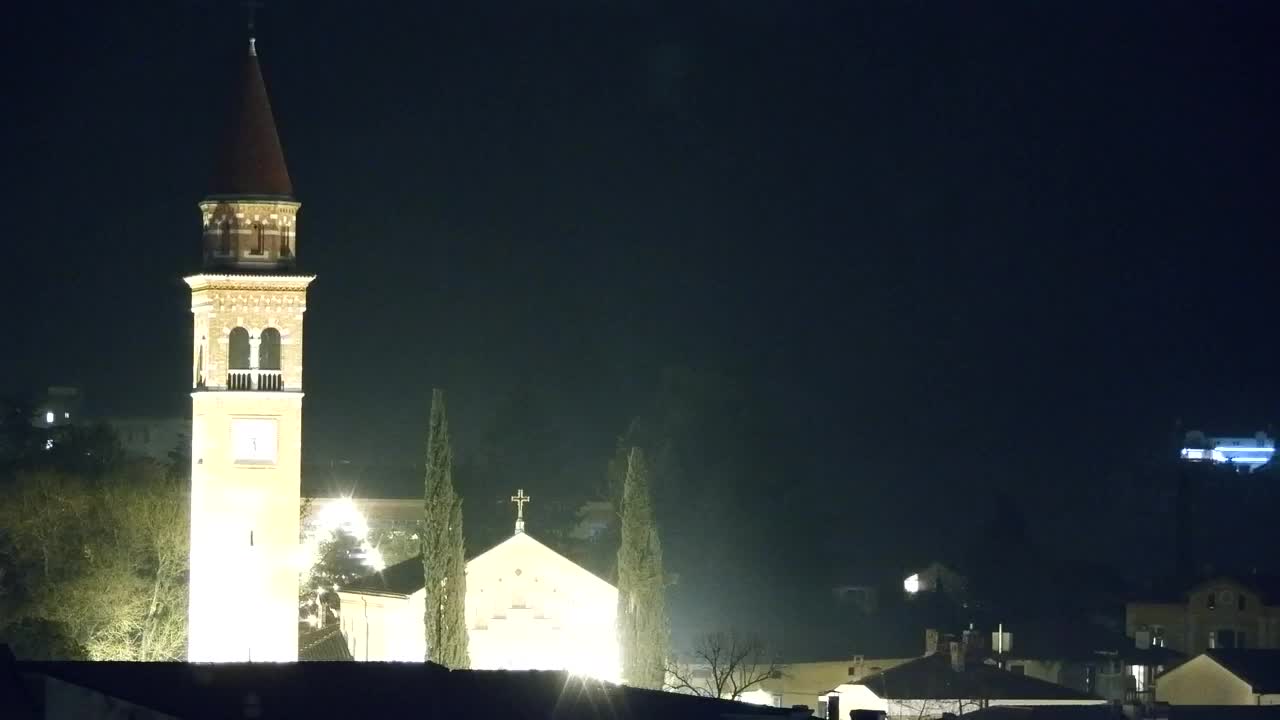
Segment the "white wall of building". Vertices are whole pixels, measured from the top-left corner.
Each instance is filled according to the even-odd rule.
[[[522,532],[468,563],[465,609],[472,669],[561,670],[617,681],[620,664],[616,635],[617,589]],[[340,591],[342,626],[354,659],[371,661],[421,661],[425,657],[424,632],[424,592],[419,590],[409,597]]]

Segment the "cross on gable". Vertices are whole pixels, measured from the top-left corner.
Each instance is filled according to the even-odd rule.
[[[512,496],[510,500],[517,505],[517,517],[515,525],[515,530],[518,534],[524,531],[523,510],[523,505],[532,499],[523,493],[523,489],[519,488],[516,495]]]

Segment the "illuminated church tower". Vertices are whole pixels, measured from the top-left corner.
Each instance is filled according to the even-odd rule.
[[[203,224],[203,272],[185,279],[191,290],[194,321],[190,585],[188,657],[190,661],[293,661],[297,660],[298,567],[303,346],[303,320],[307,287],[314,277],[295,274],[298,212],[252,38],[231,105],[230,120],[209,193],[199,205]]]

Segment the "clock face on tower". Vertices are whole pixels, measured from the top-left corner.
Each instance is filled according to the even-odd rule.
[[[275,464],[277,459],[277,445],[278,429],[277,420],[270,418],[234,418],[231,425],[233,459],[236,463],[249,464]]]

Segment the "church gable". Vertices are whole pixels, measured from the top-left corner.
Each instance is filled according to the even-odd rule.
[[[617,592],[614,587],[523,532],[471,560],[467,566],[466,619],[473,667],[504,669],[562,669],[598,677],[617,678],[617,658],[615,627]]]
[[[562,670],[616,681],[619,671],[615,624],[617,589],[522,531],[508,539],[467,562],[465,610],[471,666],[477,669],[529,669]],[[340,591],[343,629],[355,660],[419,661],[425,656],[423,619],[424,599],[422,558],[418,556],[357,581]]]
[[[596,585],[600,591],[617,591],[614,587],[596,575],[588,571],[526,533],[520,532],[468,561],[467,574],[500,572],[504,568],[519,569],[522,562],[545,572],[575,578],[585,585]]]

